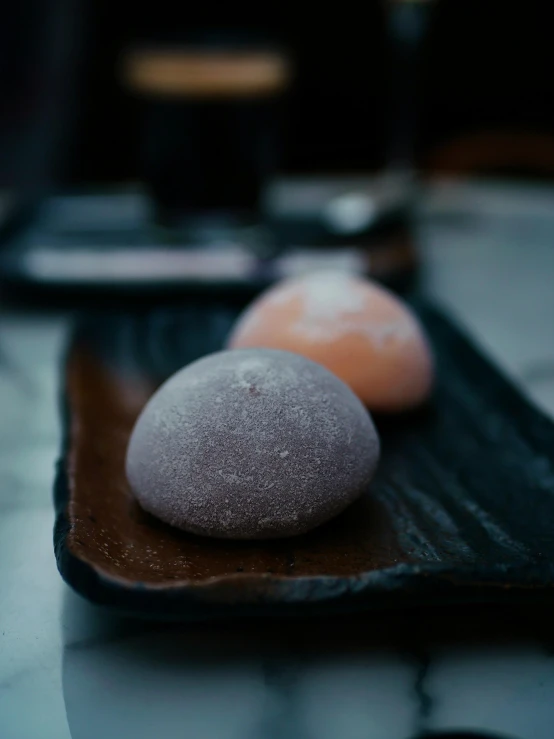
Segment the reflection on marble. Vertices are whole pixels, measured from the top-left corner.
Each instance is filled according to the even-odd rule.
[[[424,732],[471,729],[494,732],[512,739],[552,739],[554,722],[554,610],[543,608],[451,608],[365,614],[328,620],[194,625],[155,624],[121,619],[90,606],[67,589],[57,573],[52,550],[51,486],[59,439],[56,403],[59,359],[67,324],[65,319],[10,315],[0,313],[0,739],[143,739],[195,737],[213,739],[410,739]],[[485,192],[449,215],[434,204],[419,227],[427,265],[427,287],[453,307],[529,394],[554,413],[554,324],[543,317],[554,315],[552,231],[554,227],[554,189],[534,202],[533,218],[512,207],[494,190],[489,211]]]
[[[324,620],[198,625],[153,624],[117,618],[101,612],[68,591],[64,594],[62,683],[68,725],[73,738],[134,736],[140,739],[155,737],[161,726],[166,737],[195,736],[264,739],[408,739],[425,730],[489,730],[514,739],[549,739],[554,721],[554,661],[550,638],[552,610],[465,607],[369,614]]]
[[[241,659],[236,655],[237,644],[231,651],[193,629],[179,632],[163,627],[141,629],[109,619],[114,630],[90,637],[89,627],[84,629],[85,638],[69,642],[65,648],[63,660],[63,689],[69,727],[73,737],[108,737],[131,736],[141,739],[155,736],[161,726],[165,736],[207,736],[242,737],[255,736],[256,727],[260,725],[268,705],[262,667],[246,654]],[[88,608],[75,604],[69,596],[66,600],[65,618],[74,623],[80,619],[79,612]]]
[[[168,736],[275,737],[406,737],[411,733],[418,711],[418,697],[411,694],[417,669],[411,658],[397,653],[389,646],[381,649],[375,637],[387,633],[385,625],[370,637],[371,648],[367,651],[363,636],[364,624],[356,620],[345,633],[344,622],[243,624],[191,626],[141,624],[99,614],[69,592],[64,599],[65,645],[63,663],[63,688],[69,727],[74,737],[118,736],[127,733],[140,739],[154,736],[156,726],[163,725]],[[339,629],[334,636],[327,631]]]
[[[472,646],[463,650],[454,647],[436,655],[428,681],[428,689],[436,701],[436,709],[430,717],[429,726],[434,728],[455,727],[462,726],[477,730],[495,730],[507,736],[546,739],[554,735],[554,659],[539,645],[534,646],[526,644],[507,647]]]

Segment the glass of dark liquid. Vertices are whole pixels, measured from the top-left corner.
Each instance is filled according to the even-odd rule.
[[[140,96],[144,117],[140,158],[143,178],[153,196],[158,223],[170,226],[208,216],[211,222],[220,215],[246,221],[258,217],[262,187],[277,169],[279,156],[279,110],[290,76],[289,62],[283,52],[265,47],[197,44],[171,48],[137,47],[125,55],[123,73],[127,87]]]

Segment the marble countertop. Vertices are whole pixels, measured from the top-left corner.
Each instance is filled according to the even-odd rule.
[[[552,739],[554,722],[554,610],[542,608],[454,607],[367,614],[318,621],[185,626],[152,624],[116,618],[94,608],[67,589],[57,573],[53,553],[51,488],[54,461],[60,445],[56,402],[60,354],[69,324],[66,319],[3,312],[0,319],[0,739],[175,738],[244,739],[409,739],[430,731],[478,730],[516,739]],[[487,350],[537,404],[554,415],[554,189],[444,183],[428,194],[419,219],[418,234],[425,266],[423,279],[428,291],[460,317]]]

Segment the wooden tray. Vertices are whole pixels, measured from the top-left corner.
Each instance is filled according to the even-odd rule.
[[[554,596],[554,425],[520,396],[448,319],[431,306],[417,304],[418,311],[430,335],[438,362],[438,383],[432,404],[416,414],[376,419],[382,439],[384,459],[367,495],[334,521],[304,537],[263,543],[217,541],[185,534],[164,525],[142,511],[131,496],[124,474],[124,457],[132,423],[150,394],[168,375],[195,358],[220,347],[237,311],[219,304],[130,315],[103,315],[80,322],[67,355],[64,395],[65,440],[55,487],[55,552],[60,573],[73,588],[92,601],[132,614],[160,618],[187,619],[244,615],[299,615],[319,611],[451,601],[523,601]]]

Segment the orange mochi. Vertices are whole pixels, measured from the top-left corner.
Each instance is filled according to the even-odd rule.
[[[264,347],[287,350],[304,356],[324,366],[345,382],[372,411],[392,412],[410,409],[424,401],[430,394],[433,378],[433,363],[431,351],[419,321],[405,303],[384,287],[361,277],[341,272],[323,272],[280,282],[261,294],[240,316],[228,340],[228,348]]]

